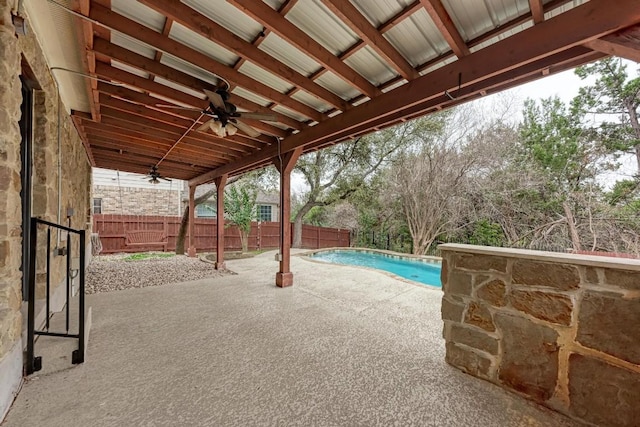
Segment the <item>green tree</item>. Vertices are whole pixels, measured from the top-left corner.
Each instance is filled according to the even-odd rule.
[[[302,197],[300,207],[293,220],[294,224],[294,236],[293,247],[301,247],[302,224],[313,208],[330,206],[347,199],[358,189],[371,179],[375,172],[386,165],[396,153],[415,143],[415,132],[419,129],[438,128],[442,126],[442,120],[439,116],[434,116],[380,131],[300,157],[294,169],[304,177],[308,190]]]
[[[611,57],[588,65],[579,67],[574,71],[582,80],[591,77],[596,77],[595,83],[581,88],[579,94],[573,101],[573,108],[585,112],[595,113],[598,123],[592,129],[610,151],[635,154],[637,169],[640,173],[640,124],[638,118],[638,111],[640,104],[640,77],[631,78],[627,71],[627,67],[620,58]]]
[[[224,205],[225,213],[225,218],[229,223],[238,227],[240,234],[242,245],[242,251],[245,252],[248,250],[248,236],[250,232],[252,222],[255,218],[256,210],[256,201],[257,191],[246,184],[242,185],[236,185],[232,186],[225,191]]]

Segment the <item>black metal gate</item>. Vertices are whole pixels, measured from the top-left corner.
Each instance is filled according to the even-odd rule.
[[[42,356],[35,356],[35,335],[78,339],[78,348],[72,352],[72,364],[84,363],[85,341],[85,251],[86,235],[85,230],[77,230],[36,218],[30,218],[30,249],[28,277],[28,318],[26,366],[27,375],[34,373],[42,368]],[[52,229],[66,232],[66,302],[65,306],[66,314],[66,332],[50,331],[50,292],[51,288],[50,277],[51,243],[51,233]],[[36,286],[36,263],[38,232],[38,225],[43,225],[46,232],[46,267],[45,280],[46,292],[45,303],[46,317],[44,330],[36,330],[35,321]],[[78,251],[79,264],[78,269],[79,284],[78,295],[78,334],[70,334],[70,305],[72,294],[71,260],[72,252],[72,235],[77,235],[79,240]]]

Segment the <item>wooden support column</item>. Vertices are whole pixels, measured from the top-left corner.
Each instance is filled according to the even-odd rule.
[[[222,175],[214,180],[217,191],[217,195],[216,202],[217,200],[216,213],[216,259],[215,268],[219,270],[221,269],[225,269],[224,254],[224,189],[227,181],[228,175]]]
[[[302,147],[281,156],[281,158],[276,158],[274,162],[276,167],[280,173],[280,234],[279,271],[276,275],[276,285],[279,287],[285,287],[293,285],[293,274],[290,270],[290,255],[291,239],[290,212],[291,208],[290,197],[290,175],[302,151]]]
[[[189,238],[188,255],[190,257],[196,257],[196,250],[194,240],[194,234],[195,226],[194,228],[195,214],[195,192],[196,186],[189,186],[189,230],[188,228],[189,235],[188,240]]]

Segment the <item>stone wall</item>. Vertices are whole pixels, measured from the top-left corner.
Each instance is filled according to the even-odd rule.
[[[181,193],[177,190],[156,189],[132,187],[124,187],[100,185],[95,185],[93,189],[93,197],[102,199],[102,214],[133,215],[149,215],[172,216],[180,216],[183,210]]]
[[[466,245],[440,245],[443,256],[442,278],[444,294],[442,305],[447,362],[468,373],[504,387],[577,419],[598,425],[637,426],[640,418],[640,261]]]
[[[21,139],[19,125],[22,101],[20,76],[28,67],[31,80],[35,80],[38,87],[33,96],[33,134],[32,215],[54,222],[67,223],[67,207],[74,211],[70,218],[72,228],[90,228],[89,216],[91,179],[90,168],[84,148],[64,106],[59,104],[55,84],[36,38],[32,32],[23,37],[15,34],[10,12],[17,7],[17,2],[0,0],[0,365],[2,382],[0,386],[0,421],[11,401],[14,391],[7,389],[9,382],[22,377],[21,334],[24,322],[21,315],[22,301],[22,275],[21,270],[22,252],[21,181],[20,177],[21,163],[20,153]],[[64,257],[52,257],[52,293],[65,280],[66,270]],[[45,296],[43,286],[45,241],[41,238],[38,247],[38,297]],[[52,246],[65,246],[65,240],[59,241],[54,233]],[[77,255],[77,241],[73,249]],[[62,170],[58,174],[59,163]]]

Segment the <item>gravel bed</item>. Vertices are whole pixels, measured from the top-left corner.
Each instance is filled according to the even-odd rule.
[[[103,255],[94,257],[86,273],[86,293],[89,294],[134,288],[140,288],[150,286],[156,286],[199,279],[219,277],[235,273],[228,270],[215,270],[214,265],[196,258],[178,255],[167,258],[153,258],[138,260],[125,260],[130,254],[116,254],[114,255]]]

